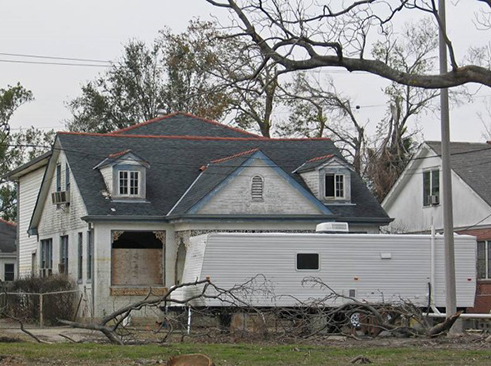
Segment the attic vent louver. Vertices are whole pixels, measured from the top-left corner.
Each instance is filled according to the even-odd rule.
[[[255,201],[262,201],[263,199],[263,188],[264,184],[263,179],[261,176],[257,175],[252,178],[251,191],[252,200]]]

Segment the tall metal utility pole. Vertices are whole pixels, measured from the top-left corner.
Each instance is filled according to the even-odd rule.
[[[448,88],[442,88],[440,97],[441,105],[441,144],[442,166],[443,214],[443,220],[445,252],[446,314],[447,318],[456,313],[456,292],[455,267],[453,212],[451,174],[450,153],[450,133],[448,92]],[[439,0],[438,14],[440,19],[439,48],[440,71],[441,75],[447,73],[447,46],[445,42],[446,25],[445,8],[445,0]]]

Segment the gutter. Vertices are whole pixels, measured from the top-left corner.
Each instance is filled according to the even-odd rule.
[[[132,215],[124,215],[118,216],[114,215],[88,215],[80,218],[86,222],[128,222],[167,222],[166,216],[158,216],[144,215],[140,216]]]

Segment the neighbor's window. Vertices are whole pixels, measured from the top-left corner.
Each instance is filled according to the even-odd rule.
[[[491,252],[490,248],[491,244],[491,241],[479,241],[477,244],[477,279],[491,279]]]
[[[297,253],[296,264],[296,269],[299,270],[319,270],[319,254],[317,253]]]
[[[83,233],[79,232],[78,235],[78,275],[77,277],[80,282],[83,278]]]
[[[345,190],[344,183],[345,179],[343,174],[325,174],[325,198],[344,198],[345,194]]]
[[[119,195],[126,196],[138,196],[139,192],[140,172],[138,171],[119,171]]]
[[[433,170],[427,170],[423,172],[423,202],[424,206],[428,206],[432,205],[439,204],[439,186],[440,188],[439,179],[439,172],[438,168]]]
[[[68,236],[64,235],[66,236],[60,236],[60,258],[59,269],[59,273],[66,274],[68,274]]]
[[[263,199],[263,195],[264,181],[262,177],[258,175],[257,175],[252,178],[251,187],[251,196],[253,201],[262,201]]]
[[[8,281],[12,281],[14,280],[15,270],[15,265],[11,263],[6,263],[4,267],[4,278],[6,282]]]
[[[41,240],[40,255],[40,277],[44,277],[48,276],[52,274],[53,255],[52,246],[52,239],[45,239]]]

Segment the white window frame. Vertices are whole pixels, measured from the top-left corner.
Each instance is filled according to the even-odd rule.
[[[478,248],[477,246],[476,258],[477,262],[476,263],[476,271],[477,279],[480,280],[491,280],[491,241],[489,240],[480,240],[477,242]],[[484,277],[480,277],[480,274],[478,269],[479,259],[479,247],[480,243],[484,243]]]
[[[346,195],[346,179],[345,174],[331,173],[325,173],[324,176],[324,198],[327,199],[336,199],[342,200],[340,199],[345,199]],[[327,176],[333,176],[334,191],[334,195],[332,196],[328,196],[327,193],[327,184],[326,180]],[[339,190],[342,190],[342,196],[338,195],[338,178],[341,178],[342,182],[342,186]]]
[[[140,171],[138,170],[118,170],[117,179],[117,195],[121,197],[139,197],[141,196],[142,188],[142,175]],[[131,175],[136,173],[137,177],[137,193],[132,195],[131,190],[132,189],[131,182]],[[121,193],[121,177],[122,173],[127,173],[127,177],[125,178],[126,182],[127,193]]]
[[[423,207],[429,207],[433,206],[429,197],[430,196],[436,195],[436,196],[440,197],[441,185],[440,173],[440,169],[437,167],[432,167],[434,168],[430,168],[423,170]],[[429,192],[430,194],[425,197],[426,193],[425,192],[425,174],[426,174],[429,173],[430,180],[429,181]],[[434,173],[437,172],[438,178],[438,192],[434,192]],[[433,194],[436,193],[438,194]]]

